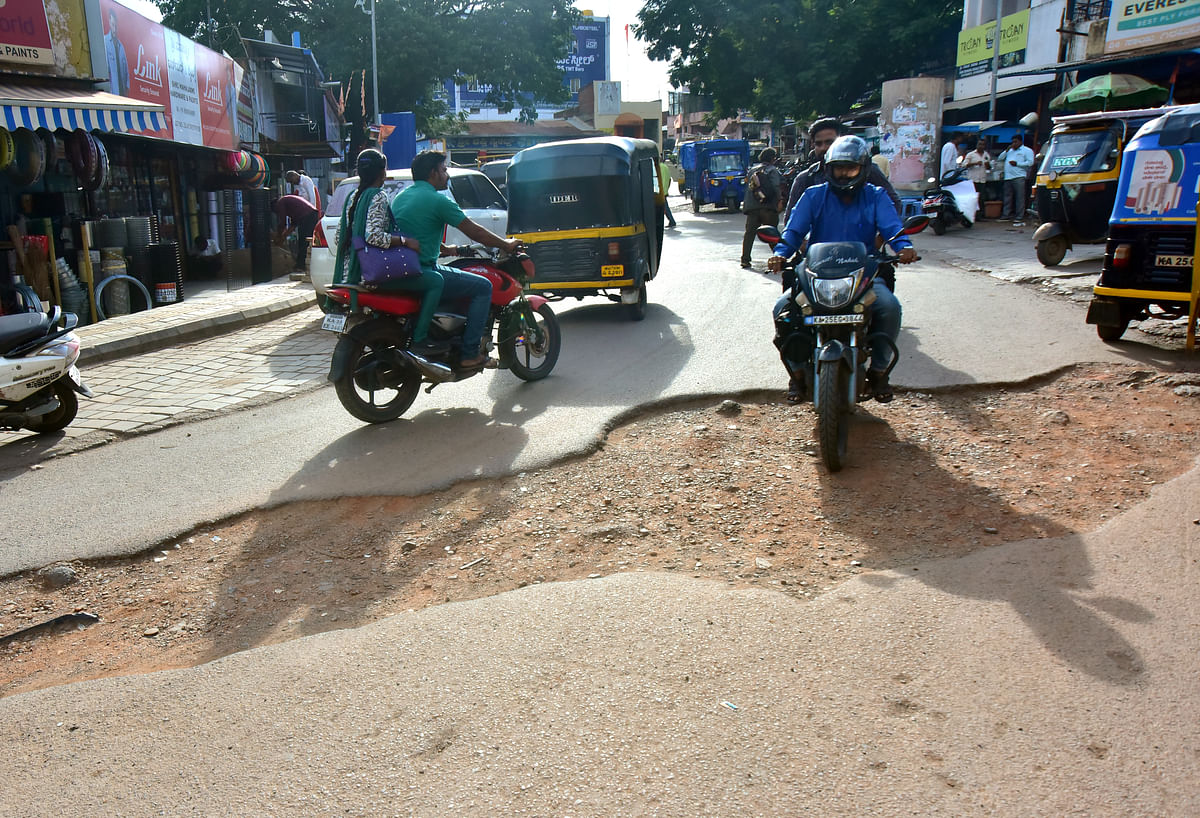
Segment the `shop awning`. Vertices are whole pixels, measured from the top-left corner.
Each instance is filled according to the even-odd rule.
[[[167,125],[163,106],[119,96],[104,92],[34,86],[0,85],[0,125],[10,130],[18,128],[81,129],[89,131],[144,133],[163,130]]]

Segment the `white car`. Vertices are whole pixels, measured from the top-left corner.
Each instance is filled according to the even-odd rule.
[[[456,202],[467,217],[499,236],[505,236],[507,227],[507,202],[497,188],[483,173],[471,169],[449,168],[450,179],[448,189],[441,192]],[[336,250],[335,240],[343,208],[351,192],[358,188],[359,177],[351,177],[341,181],[335,189],[327,208],[314,230],[309,259],[310,278],[317,292],[322,294],[333,282]],[[411,169],[388,170],[384,189],[391,198],[413,184]],[[456,228],[448,227],[442,242],[450,245],[475,244]]]

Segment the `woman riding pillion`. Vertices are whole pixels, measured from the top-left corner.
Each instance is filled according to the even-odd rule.
[[[333,283],[359,284],[361,277],[359,261],[351,246],[352,237],[363,237],[369,245],[380,248],[404,246],[419,252],[421,243],[414,237],[395,234],[389,198],[383,188],[387,167],[386,158],[379,150],[367,149],[359,154],[356,167],[360,185],[346,203],[339,226],[334,278]],[[437,271],[423,269],[420,275],[398,279],[381,286],[381,290],[421,292],[421,309],[414,325],[410,348],[419,354],[431,354],[445,351],[449,345],[428,341],[426,336],[443,290],[443,278]]]
[[[873,247],[877,233],[885,237],[898,237],[889,242],[903,264],[917,260],[911,241],[901,234],[902,223],[894,205],[882,189],[866,182],[871,164],[868,145],[858,136],[842,136],[836,140],[824,156],[828,182],[806,189],[794,208],[767,268],[772,272],[781,272],[785,260],[795,254],[806,240],[809,244],[844,241],[860,242],[867,247]],[[883,281],[877,277],[873,285],[874,302],[867,307],[872,330],[883,333],[895,344],[901,325],[901,305]],[[881,338],[872,341],[868,380],[874,398],[882,403],[893,399],[887,372],[891,359],[891,346]],[[777,317],[792,295],[786,292],[775,305],[774,312]],[[800,385],[793,381],[789,389],[789,400],[800,400]]]

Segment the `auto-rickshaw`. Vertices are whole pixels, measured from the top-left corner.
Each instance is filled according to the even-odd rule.
[[[1053,130],[1036,178],[1035,203],[1041,224],[1033,235],[1038,259],[1045,267],[1061,264],[1068,250],[1077,244],[1099,244],[1105,242],[1120,174],[1122,152],[1127,142],[1141,125],[1164,113],[1162,108],[1101,112],[1055,117]]]
[[[1188,316],[1189,348],[1194,342],[1197,302],[1200,297],[1200,273],[1196,271],[1197,199],[1200,188],[1200,103],[1176,108],[1142,126],[1124,150],[1120,180],[1109,225],[1103,269],[1087,313],[1087,323],[1096,325],[1100,338],[1111,342],[1120,338],[1131,321],[1151,317],[1173,319]]]
[[[537,274],[528,286],[553,300],[601,295],[624,305],[633,321],[645,317],[647,282],[655,277],[660,262],[657,256],[655,194],[658,184],[656,142],[622,137],[601,137],[541,144],[516,153],[508,169],[508,233],[526,244]]]

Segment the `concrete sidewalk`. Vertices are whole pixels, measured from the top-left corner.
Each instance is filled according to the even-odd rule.
[[[311,284],[279,280],[228,292],[216,290],[202,291],[177,303],[110,319],[78,329],[82,341],[81,366],[87,366],[169,347],[181,343],[210,337],[267,322],[315,306],[317,297]]]

